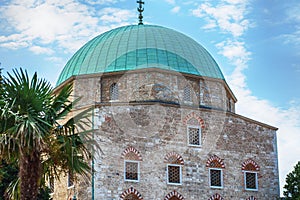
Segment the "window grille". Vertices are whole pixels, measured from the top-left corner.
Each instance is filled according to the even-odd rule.
[[[139,162],[131,161],[125,161],[125,180],[128,181],[139,181]]]
[[[110,100],[118,100],[119,94],[118,85],[115,83],[113,83],[110,87]]]
[[[200,146],[201,144],[201,131],[199,127],[194,127],[188,126],[188,144],[191,145],[196,146]]]
[[[184,101],[191,102],[192,101],[191,92],[192,94],[191,89],[191,87],[188,85],[184,87],[184,91],[183,98]]]
[[[222,188],[223,186],[222,170],[220,169],[211,169],[209,170],[210,176],[210,185],[211,187]]]
[[[133,194],[129,194],[125,196],[124,200],[138,200],[140,199],[136,196],[138,195]]]
[[[168,200],[180,200],[178,197],[174,196],[175,197],[172,197]]]
[[[167,175],[168,175],[167,179],[169,184],[181,184],[181,166],[179,165],[167,165]]]
[[[244,172],[245,185],[245,189],[248,190],[256,190],[258,189],[257,174],[256,172]]]

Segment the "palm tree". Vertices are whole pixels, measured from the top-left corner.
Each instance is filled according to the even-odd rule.
[[[59,177],[61,173],[71,170],[75,173],[86,175],[91,171],[86,161],[91,155],[87,145],[91,141],[88,116],[89,110],[78,111],[72,111],[74,104],[79,100],[71,101],[72,85],[66,85],[55,95],[49,82],[44,79],[38,79],[36,72],[30,80],[27,71],[19,70],[13,70],[13,74],[8,73],[8,77],[4,77],[0,85],[0,157],[9,161],[13,160],[19,163],[20,195],[20,200],[32,200],[37,199],[38,191],[41,181],[47,177]]]

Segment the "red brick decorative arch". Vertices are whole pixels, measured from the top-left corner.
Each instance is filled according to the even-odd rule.
[[[215,194],[208,199],[209,200],[224,200],[224,198],[220,195],[217,193]]]
[[[260,169],[260,168],[256,162],[251,159],[249,159],[245,161],[242,165],[242,170],[253,171],[259,171]]]
[[[165,196],[164,200],[171,200],[175,197],[180,200],[184,200],[184,197],[179,193],[175,190],[171,192]]]
[[[142,161],[142,157],[139,151],[133,147],[132,148],[131,146],[127,148],[123,151],[122,156],[125,159],[129,157],[130,157],[130,160],[135,160]]]
[[[168,153],[165,157],[165,159],[164,159],[166,163],[177,164],[184,165],[184,161],[182,157],[182,156],[175,152],[172,152]]]
[[[190,119],[195,118],[198,122],[202,129],[203,128],[205,127],[204,122],[204,120],[198,116],[198,115],[193,112],[192,112],[186,116],[183,120],[183,124],[186,125],[187,125],[187,123]]]
[[[249,197],[245,200],[256,200],[258,199],[252,196],[250,197]]]
[[[206,167],[222,168],[225,168],[225,165],[222,159],[221,160],[218,156],[214,155],[212,156],[208,159],[206,163]]]
[[[130,188],[124,191],[120,196],[121,199],[124,199],[128,196],[126,195],[130,195],[132,194],[136,196],[138,200],[143,200],[143,198],[141,194],[135,189],[132,187],[130,187]]]

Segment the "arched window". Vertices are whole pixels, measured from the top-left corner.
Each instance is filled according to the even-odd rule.
[[[133,147],[128,147],[127,150],[126,148],[122,154],[122,155],[124,158],[124,180],[127,181],[138,182],[139,180],[140,168],[139,170],[140,161],[142,161],[142,159],[140,153]]]
[[[135,189],[132,187],[130,187],[130,188],[124,191],[120,196],[121,199],[124,200],[143,200],[143,198],[141,194]]]
[[[192,118],[187,121],[187,133],[188,145],[191,146],[201,146],[202,142],[201,129],[200,125],[196,119],[197,118]]]
[[[192,91],[190,86],[188,85],[187,84],[184,88],[183,97],[183,101],[188,102],[192,102]]]
[[[184,163],[183,158],[178,154],[174,152],[170,152],[172,153],[167,154],[165,158],[165,162],[167,162],[167,184],[180,185],[182,184],[182,166]]]
[[[208,199],[209,200],[224,200],[224,198],[219,194],[217,193],[215,194]]]
[[[205,126],[204,125],[204,120],[199,117],[198,115],[193,112],[192,112],[186,116],[183,120],[183,125],[184,123],[187,127],[187,143],[189,146],[193,146],[200,147],[202,144],[202,130]]]
[[[251,159],[249,159],[243,163],[242,166],[242,170],[244,174],[244,182],[245,190],[257,191],[258,189],[258,172],[260,169],[260,168],[256,163],[256,162]]]
[[[131,194],[126,195],[124,198],[124,200],[139,200],[139,197],[138,199],[137,195],[131,193]]]
[[[164,200],[184,200],[184,197],[179,193],[175,190],[171,192],[165,196]]]
[[[111,83],[110,90],[110,100],[118,100],[119,95],[119,91],[117,83],[113,83],[112,85]]]
[[[209,184],[211,188],[223,188],[223,170],[225,167],[224,163],[223,162],[218,156],[214,155],[215,156],[211,156],[206,163],[206,167],[210,168],[209,169]]]
[[[177,197],[174,196],[169,199],[170,200],[181,200]]]

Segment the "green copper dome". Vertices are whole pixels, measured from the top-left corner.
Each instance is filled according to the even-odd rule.
[[[149,25],[130,25],[111,30],[100,35],[91,40],[78,50],[67,63],[60,75],[56,85],[59,85],[70,77],[78,75],[133,70],[147,68],[158,68],[213,78],[224,79],[222,72],[215,61],[205,48],[189,37],[174,30],[159,26]]]

